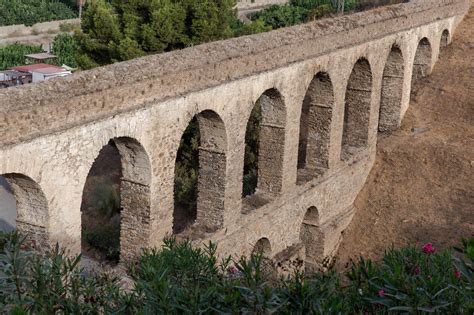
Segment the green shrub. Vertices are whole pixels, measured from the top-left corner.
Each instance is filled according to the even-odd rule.
[[[390,311],[399,311],[411,313],[417,313],[424,312],[428,313],[439,312],[450,314],[468,314],[466,307],[472,302],[474,297],[472,289],[466,287],[465,279],[460,273],[453,260],[452,254],[448,251],[437,253],[430,249],[422,251],[417,248],[407,248],[400,250],[389,250],[385,253],[382,264],[378,266],[368,261],[361,259],[359,263],[353,265],[348,275],[351,282],[351,291],[358,297],[353,303],[365,311],[374,312],[379,312],[381,308]]]
[[[109,261],[118,262],[120,257],[120,223],[117,219],[117,222],[109,222],[108,224],[99,226],[92,229],[83,229],[83,236],[88,245],[92,247],[105,255],[105,258]]]
[[[310,10],[310,12],[308,14],[308,19],[310,20],[314,20],[319,19],[325,16],[327,16],[335,12],[335,11],[334,7],[329,4],[325,4]]]
[[[129,273],[133,277],[134,285],[128,292],[118,287],[118,279],[102,274],[86,277],[79,267],[80,256],[68,259],[65,252],[57,248],[42,257],[22,249],[23,238],[17,235],[0,235],[0,240],[4,245],[0,258],[0,306],[6,313],[65,314],[222,314],[391,314],[472,314],[474,309],[473,300],[472,272],[473,260],[469,256],[474,240],[466,241],[458,257],[453,257],[449,251],[436,252],[430,247],[386,251],[381,264],[361,260],[353,265],[347,276],[332,272],[307,275],[297,272],[291,277],[280,280],[275,278],[262,255],[257,253],[248,259],[218,259],[215,245],[211,244],[201,249],[192,247],[190,242],[177,242],[173,239],[166,239],[162,248],[146,250],[136,263],[131,265]]]
[[[58,56],[57,63],[59,66],[66,65],[73,68],[77,67],[76,57],[77,45],[75,38],[71,35],[67,33],[63,33],[56,36],[53,42],[53,48],[52,53]]]
[[[0,26],[22,24],[24,24],[29,26],[37,23],[58,20],[69,19],[77,17],[76,13],[69,7],[63,3],[53,0],[0,0]]]
[[[307,21],[309,10],[303,7],[290,5],[273,5],[273,6],[258,12],[252,15],[251,19],[255,21],[256,20],[261,20],[266,25],[270,26],[274,29],[291,26],[302,23]]]
[[[118,285],[118,279],[102,274],[85,278],[79,266],[80,256],[69,258],[66,252],[56,247],[44,256],[37,255],[23,248],[25,238],[12,233],[8,238],[0,255],[0,307],[4,313],[19,314],[90,314],[110,313],[119,302],[120,292]]]
[[[41,46],[35,46],[23,44],[17,44],[13,44],[2,48],[0,48],[0,71],[13,67],[23,65],[25,64],[25,55],[27,54],[43,52]]]

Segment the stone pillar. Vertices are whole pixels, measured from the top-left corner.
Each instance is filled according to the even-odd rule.
[[[225,203],[226,167],[226,157],[225,152],[208,148],[199,147],[199,166],[198,187],[197,210],[197,224],[205,227],[208,231],[213,231],[217,230],[223,226],[224,219]]]
[[[120,235],[120,258],[121,262],[129,261],[139,256],[143,248],[148,246],[151,229],[150,214],[150,186],[133,182],[126,179],[121,179],[121,208]]]

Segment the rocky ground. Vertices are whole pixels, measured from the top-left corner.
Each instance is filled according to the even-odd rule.
[[[379,136],[376,162],[364,188],[355,202],[357,210],[353,221],[346,231],[337,258],[336,267],[341,270],[345,268],[351,259],[356,259],[360,256],[376,259],[380,258],[384,250],[392,245],[397,248],[408,245],[420,245],[427,242],[433,242],[436,248],[448,248],[459,243],[462,237],[470,236],[474,231],[474,8],[470,12],[457,30],[451,45],[443,49],[438,62],[432,74],[423,80],[415,87],[410,106],[400,129],[391,134]]]

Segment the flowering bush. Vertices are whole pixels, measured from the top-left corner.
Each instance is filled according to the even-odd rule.
[[[65,313],[88,314],[268,314],[386,314],[401,313],[474,314],[473,270],[474,238],[465,242],[456,255],[448,251],[435,251],[433,245],[399,250],[387,250],[380,265],[362,259],[354,264],[346,276],[333,271],[308,275],[298,272],[288,279],[276,279],[261,254],[253,255],[248,259],[233,260],[229,258],[219,260],[216,255],[216,246],[212,243],[203,249],[193,248],[189,242],[178,243],[173,239],[166,239],[162,248],[145,251],[136,264],[130,267],[129,274],[133,279],[133,287],[128,290],[121,289],[117,278],[104,274],[86,277],[79,266],[80,257],[68,258],[65,252],[57,248],[43,257],[34,254],[22,248],[23,238],[16,234],[0,235],[0,308],[7,313],[24,314],[28,313],[51,314]]]

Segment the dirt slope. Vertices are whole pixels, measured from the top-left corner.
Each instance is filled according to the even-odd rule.
[[[410,244],[417,245],[427,242],[433,242],[437,248],[445,248],[457,244],[461,238],[471,235],[474,231],[474,8],[470,12],[457,30],[452,44],[442,50],[440,58],[431,76],[422,80],[414,90],[410,107],[400,129],[390,135],[379,135],[378,150],[375,165],[364,188],[355,203],[357,211],[352,223],[344,234],[344,239],[339,251],[336,267],[342,270],[351,258],[357,259],[360,255],[376,259],[380,257],[384,250],[392,245],[399,247]]]

